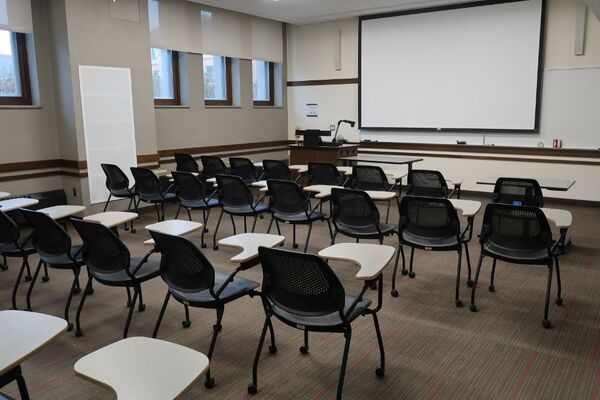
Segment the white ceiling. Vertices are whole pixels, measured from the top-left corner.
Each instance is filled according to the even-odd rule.
[[[294,24],[304,24],[329,21],[364,15],[403,10],[421,8],[451,4],[472,2],[474,0],[189,0],[191,1],[244,13]]]

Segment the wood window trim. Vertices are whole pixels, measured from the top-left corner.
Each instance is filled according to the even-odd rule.
[[[276,65],[272,62],[268,62],[269,80],[269,100],[253,100],[253,105],[258,106],[273,107],[275,104],[275,94],[274,65]]]
[[[217,99],[219,100],[212,99],[205,99],[205,106],[233,106],[232,73],[232,58],[228,57],[225,57],[225,63],[226,93],[227,99]]]
[[[172,74],[173,80],[172,84],[173,90],[173,98],[169,99],[154,99],[155,106],[176,106],[181,105],[180,86],[180,79],[179,56],[179,52],[171,50],[172,56],[171,60],[172,64]]]
[[[21,96],[0,96],[0,105],[32,105],[32,98],[30,76],[26,40],[26,33],[11,32],[15,37],[17,57],[18,61],[20,85],[21,87]]]

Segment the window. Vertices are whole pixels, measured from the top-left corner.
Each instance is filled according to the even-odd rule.
[[[265,61],[252,60],[253,84],[253,102],[255,106],[274,106],[274,63]]]
[[[204,92],[205,102],[206,105],[223,105],[232,106],[232,63],[231,58],[227,57],[210,55],[203,55]]]
[[[23,33],[17,33],[4,30],[0,30],[0,105],[31,105],[32,101],[27,58],[26,43],[26,35]]]
[[[178,52],[164,49],[151,48],[151,58],[153,82],[154,101],[155,105],[180,105],[179,71]]]

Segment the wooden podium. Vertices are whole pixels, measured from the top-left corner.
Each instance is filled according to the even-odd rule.
[[[299,164],[307,164],[310,162],[324,162],[336,165],[340,165],[342,164],[337,160],[342,157],[356,156],[358,153],[358,144],[346,144],[336,147],[325,146],[311,147],[305,147],[300,144],[293,144],[288,146],[290,151],[290,165]]]

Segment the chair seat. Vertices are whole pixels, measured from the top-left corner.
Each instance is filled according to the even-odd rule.
[[[507,248],[489,243],[484,246],[484,251],[487,255],[507,261],[517,263],[546,264],[549,260],[548,249],[530,250],[519,250],[511,248]]]
[[[122,189],[113,189],[109,192],[113,195],[111,196],[117,197],[128,198],[135,197],[135,193],[126,188]]]
[[[315,211],[307,216],[306,212],[292,213],[294,214],[289,213],[285,213],[273,212],[273,216],[277,219],[281,221],[296,223],[305,222],[310,222],[324,219],[328,218],[328,215],[324,213]]]
[[[224,302],[228,302],[248,294],[261,285],[259,283],[246,279],[235,277],[233,281],[228,284],[219,297]],[[173,296],[179,300],[188,302],[193,305],[201,306],[210,306],[216,302],[208,290],[205,290],[197,292],[185,292],[177,290],[171,288],[170,290]],[[215,278],[214,291],[215,293],[223,286],[229,275],[215,271]]]
[[[273,313],[284,320],[292,323],[293,324],[304,326],[327,327],[340,326],[343,322],[338,312],[333,313],[321,316],[308,316],[294,313],[283,309],[275,305],[272,305]],[[371,300],[367,299],[364,299],[358,303],[348,318],[348,321],[352,321],[365,312],[371,304]],[[345,301],[344,312],[345,314],[357,297],[345,295]]]
[[[45,263],[54,268],[60,268],[69,269],[75,266],[81,266],[85,264],[82,258],[82,253],[81,251],[82,245],[76,245],[71,247],[71,255],[78,255],[74,257],[75,265],[71,258],[67,255],[63,255],[54,257],[43,256],[42,258]]]
[[[113,273],[102,273],[95,271],[91,272],[95,279],[102,283],[117,286],[129,286],[133,281],[124,269]],[[136,281],[143,282],[154,278],[160,275],[160,262],[156,260],[148,260],[135,274]],[[130,270],[135,269],[142,259],[142,257],[132,257],[130,263]]]
[[[269,211],[269,205],[259,204],[255,206],[254,211],[250,205],[236,207],[226,206],[222,207],[224,211],[230,214],[239,215],[245,215],[249,216]]]
[[[218,206],[220,202],[216,199],[205,198],[202,200],[180,200],[180,202],[181,206],[186,208],[193,209],[204,209]]]
[[[375,225],[366,225],[362,226],[348,225],[335,221],[339,231],[347,235],[357,237],[378,237],[379,233]],[[390,224],[380,223],[379,228],[382,234],[386,235],[396,231],[398,226]]]
[[[8,257],[23,257],[27,255],[34,254],[35,250],[33,247],[31,240],[27,240],[27,238],[19,238],[19,244],[23,249],[23,251],[13,243],[9,243],[0,245],[0,255]]]
[[[171,193],[167,192],[162,195],[158,194],[146,195],[139,195],[140,200],[141,200],[148,203],[161,203],[165,201],[172,201],[176,200],[176,196],[175,193]]]
[[[430,237],[425,237],[409,233],[404,231],[402,234],[402,242],[411,245],[415,247],[424,248],[430,248],[435,250],[454,249],[460,247],[460,244],[456,236],[442,237],[438,237],[434,238]]]

